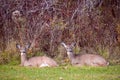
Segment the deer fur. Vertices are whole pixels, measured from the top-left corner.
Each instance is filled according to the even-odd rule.
[[[72,65],[75,66],[95,66],[93,67],[102,66],[106,66],[110,63],[106,61],[102,56],[94,54],[81,54],[75,55],[73,51],[74,44],[68,45],[66,45],[66,44],[62,42],[61,44],[64,46],[67,52],[68,58],[69,58]]]
[[[16,46],[19,50],[21,55],[21,66],[26,66],[39,67],[55,67],[59,65],[53,60],[53,59],[46,56],[38,56],[27,59],[27,53],[26,55],[28,48],[29,50],[30,45],[25,45],[24,47],[17,44]]]

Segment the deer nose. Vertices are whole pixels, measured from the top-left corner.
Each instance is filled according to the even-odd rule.
[[[72,50],[70,49],[66,50],[69,52],[72,52]]]
[[[23,50],[19,51],[22,53],[26,53],[27,52]]]
[[[23,53],[26,53],[24,50]]]

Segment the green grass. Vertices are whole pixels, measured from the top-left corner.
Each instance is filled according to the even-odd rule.
[[[62,66],[54,68],[38,68],[22,67],[18,66],[6,65],[0,65],[0,80],[120,80],[120,65],[113,66],[103,67],[81,67],[83,68],[78,67],[68,66],[67,68],[64,66]]]

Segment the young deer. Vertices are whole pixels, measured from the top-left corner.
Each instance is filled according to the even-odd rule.
[[[27,57],[26,53],[30,46],[31,45],[25,45],[24,47],[17,44],[16,46],[19,50],[21,55],[21,66],[26,66],[39,67],[55,67],[59,65],[52,59],[46,56],[43,56],[33,57],[29,59],[27,59]]]
[[[76,55],[73,53],[73,49],[71,49],[75,46],[73,45],[75,44],[67,45],[66,44],[62,42],[61,44],[64,46],[67,52],[67,54],[70,60],[72,65],[77,66],[95,66],[93,67],[102,66],[107,66],[109,63],[101,56],[93,54],[85,54],[79,55],[81,54]]]

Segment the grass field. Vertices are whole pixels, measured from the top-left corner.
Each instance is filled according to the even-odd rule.
[[[79,68],[81,67],[77,67],[67,66],[69,67],[62,66],[54,68],[38,68],[22,67],[18,66],[4,65],[0,65],[0,80],[120,80],[120,65],[113,66],[103,67],[85,67]]]

